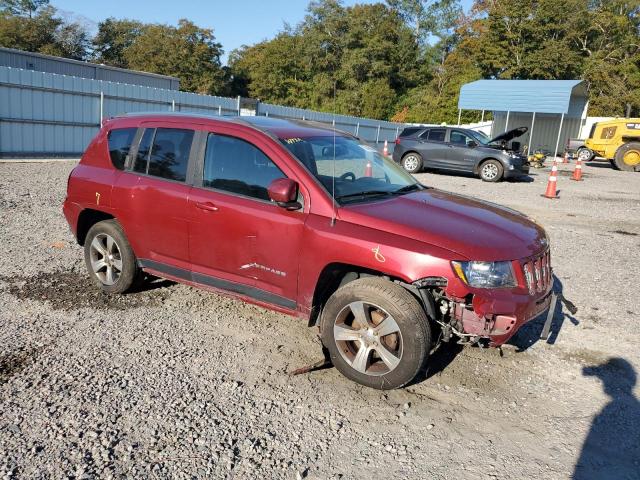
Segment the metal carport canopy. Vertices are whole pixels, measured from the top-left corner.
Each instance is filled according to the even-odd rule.
[[[479,110],[511,112],[530,112],[560,114],[568,114],[573,89],[583,82],[579,80],[478,80],[462,86],[458,104],[460,110]]]

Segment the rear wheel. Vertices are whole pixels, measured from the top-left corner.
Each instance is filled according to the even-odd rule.
[[[504,170],[502,165],[499,161],[495,160],[488,160],[481,164],[479,171],[480,177],[483,181],[490,182],[497,182],[501,180],[503,176]]]
[[[422,157],[418,154],[414,152],[411,152],[402,157],[402,165],[404,169],[408,172],[413,174],[418,172],[422,169],[423,163]]]
[[[640,169],[640,142],[628,142],[619,147],[615,155],[613,162],[618,169],[625,171],[635,171],[636,168]]]
[[[119,224],[114,220],[106,220],[97,223],[91,227],[86,237],[84,246],[85,254],[85,262],[89,273],[94,283],[106,293],[124,293],[132,287],[140,277],[140,273],[135,256]]]
[[[426,365],[431,343],[429,324],[426,314],[416,299],[402,287],[382,278],[370,277],[355,280],[338,289],[329,299],[323,310],[321,322],[322,340],[329,352],[333,363],[344,376],[360,384],[377,389],[392,389],[401,387],[413,380]]]

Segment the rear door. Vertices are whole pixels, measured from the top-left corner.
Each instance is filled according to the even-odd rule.
[[[474,168],[477,152],[475,148],[470,145],[470,142],[476,142],[473,138],[462,130],[452,129],[450,131],[448,142],[449,148],[447,153],[448,157],[447,160],[448,168],[456,170],[472,172]]]
[[[442,167],[446,165],[447,160],[448,146],[445,141],[446,139],[446,128],[431,128],[423,133],[420,137],[420,152],[423,158],[423,163],[425,167]]]
[[[228,290],[289,309],[296,307],[298,269],[303,228],[307,214],[302,211],[287,211],[268,199],[267,187],[274,179],[293,176],[285,164],[263,140],[258,141],[244,133],[220,127],[219,131],[207,133],[199,167],[189,201],[189,239],[193,278],[197,282]]]
[[[129,168],[119,177],[114,193],[114,199],[122,213],[119,217],[139,260],[144,266],[167,272],[166,265],[183,270],[177,276],[187,275],[189,268],[187,207],[190,188],[188,167],[193,151],[194,130],[177,126],[171,123],[156,123],[143,124],[139,144],[132,150]]]

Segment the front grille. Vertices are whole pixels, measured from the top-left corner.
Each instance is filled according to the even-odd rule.
[[[535,295],[546,290],[552,281],[552,273],[550,261],[550,252],[548,251],[539,256],[523,261],[523,268],[526,284],[530,294]]]

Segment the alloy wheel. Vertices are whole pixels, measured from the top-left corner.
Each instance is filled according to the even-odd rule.
[[[122,274],[123,264],[120,250],[114,238],[105,233],[99,233],[93,239],[90,245],[90,261],[93,272],[104,285],[114,285],[118,280]]]
[[[495,164],[491,163],[486,163],[482,168],[482,176],[487,179],[491,180],[495,179],[498,175],[498,168]]]
[[[380,307],[372,303],[357,301],[349,304],[343,308],[336,318],[333,329],[334,340],[343,359],[355,370],[360,373],[373,376],[384,375],[394,370],[400,363],[402,357],[403,345],[402,336],[397,322],[390,314]]]
[[[416,171],[418,169],[419,165],[419,160],[417,156],[413,155],[410,155],[404,158],[404,166],[405,170],[412,172]]]

